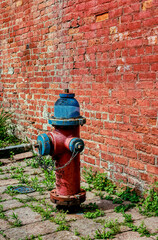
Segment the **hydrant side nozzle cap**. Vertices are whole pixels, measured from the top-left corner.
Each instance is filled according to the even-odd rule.
[[[69,144],[69,148],[71,152],[77,151],[75,152],[79,151],[77,152],[82,152],[84,148],[84,141],[82,139],[78,138],[73,138],[70,142]]]
[[[40,134],[37,138],[37,142],[39,146],[39,149],[38,150],[40,155],[44,156],[45,155],[49,155],[51,150],[51,145],[50,140],[47,134],[43,133],[44,134]]]

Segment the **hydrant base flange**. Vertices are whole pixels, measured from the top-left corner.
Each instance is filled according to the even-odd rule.
[[[86,197],[86,191],[83,189],[81,189],[79,193],[76,194],[71,196],[67,196],[59,195],[56,193],[56,189],[53,189],[50,193],[50,200],[54,203],[61,206],[74,206],[79,205],[83,202],[85,201]]]

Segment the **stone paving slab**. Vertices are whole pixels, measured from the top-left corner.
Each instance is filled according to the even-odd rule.
[[[24,204],[19,202],[20,201],[18,201],[14,199],[6,201],[5,201],[0,204],[3,205],[3,209],[4,211],[9,210],[14,208],[18,208],[22,206],[24,206]]]
[[[7,174],[1,174],[0,177],[0,181],[3,180],[8,180],[6,179],[10,178],[10,174],[6,173]]]
[[[146,217],[140,214],[138,209],[134,208],[132,209],[131,209],[127,211],[126,210],[126,214],[131,214],[133,219],[137,220],[141,219],[142,220],[146,218]]]
[[[151,240],[154,238],[150,237],[147,237],[143,236],[145,237],[140,237],[140,234],[137,232],[128,231],[128,232],[121,233],[117,235],[116,236],[114,239],[115,240]]]
[[[16,179],[9,179],[5,180],[0,180],[0,186],[7,186],[10,185],[17,184],[20,182]]]
[[[42,219],[41,215],[36,212],[32,211],[33,210],[28,207],[23,207],[25,208],[20,208],[12,210],[10,210],[6,212],[5,213],[5,214],[8,218],[10,222],[14,222],[14,221],[11,217],[11,216],[13,213],[13,212],[18,215],[18,219],[21,220],[21,221],[23,225],[32,223],[42,221]]]
[[[47,220],[47,221],[38,222],[30,224],[20,227],[12,228],[5,231],[4,230],[4,234],[6,235],[6,237],[12,240],[24,239],[32,235],[36,236],[40,235],[44,235],[55,232],[57,225],[56,224],[51,222]]]
[[[4,219],[0,219],[0,231],[3,230],[5,230],[11,227],[9,223],[5,220]]]
[[[2,164],[7,164],[12,162],[12,160],[8,159],[1,159],[0,157],[0,162],[4,163]]]
[[[93,236],[94,236],[97,229],[101,230],[104,227],[99,223],[97,223],[90,219],[79,219],[79,220],[71,222],[70,221],[71,228],[70,228],[72,232],[75,232],[76,229],[81,235],[87,237],[85,236],[89,235],[89,237],[93,238]]]
[[[55,233],[43,236],[42,235],[42,240],[80,240],[81,238],[77,236],[75,236],[72,232],[66,231],[62,231],[58,232],[55,232]]]
[[[158,217],[149,217],[151,218],[146,218],[143,220],[145,225],[146,225],[148,230],[152,233],[158,233]],[[141,224],[142,220],[137,220],[133,223],[138,226]]]
[[[2,193],[4,194],[0,194],[0,200],[3,201],[12,199],[12,196],[8,195],[10,194]]]
[[[98,219],[100,219],[108,221],[114,220],[113,221],[116,219],[119,221],[117,222],[123,222],[124,220],[124,218],[122,214],[121,213],[111,212],[109,214],[109,212],[104,215],[106,216],[101,217],[96,218]]]
[[[6,238],[4,238],[1,234],[0,236],[0,240],[6,240]]]

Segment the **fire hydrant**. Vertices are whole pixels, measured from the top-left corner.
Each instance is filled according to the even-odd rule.
[[[51,155],[53,160],[55,160],[56,180],[56,188],[50,192],[50,200],[58,205],[67,206],[76,206],[85,201],[86,195],[86,191],[80,188],[80,153],[84,148],[84,144],[83,140],[79,137],[80,133],[80,124],[81,126],[86,123],[86,119],[80,116],[80,109],[78,101],[74,98],[75,94],[70,92],[67,88],[64,93],[59,94],[60,98],[55,102],[54,111],[54,115],[48,122],[55,128],[54,131],[50,132],[46,134],[45,133],[38,136],[37,140],[39,147],[39,155]]]

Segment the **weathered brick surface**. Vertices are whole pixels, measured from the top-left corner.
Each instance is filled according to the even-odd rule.
[[[14,114],[14,123],[18,124],[20,135],[26,135],[30,139],[35,140],[38,134],[52,128],[47,123],[48,117],[53,114],[53,106],[61,90],[68,87],[74,92],[81,105],[82,115],[87,117],[87,124],[82,127],[81,135],[85,140],[86,145],[85,152],[82,158],[82,165],[93,165],[97,170],[110,172],[109,176],[116,181],[120,179],[133,185],[137,182],[143,186],[145,182],[152,182],[157,180],[157,166],[158,144],[157,140],[158,132],[157,128],[158,90],[157,76],[158,58],[158,45],[157,34],[158,14],[157,1],[153,0],[140,1],[106,0],[57,1],[47,0],[43,2],[39,0],[23,1],[11,1],[3,0],[0,4],[0,33],[1,49],[0,70],[1,74],[0,95],[0,100],[6,108],[13,110]],[[138,174],[133,174],[135,170]]]

